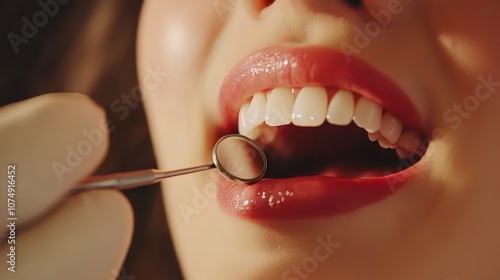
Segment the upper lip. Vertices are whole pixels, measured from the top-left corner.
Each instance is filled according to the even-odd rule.
[[[413,104],[403,91],[392,81],[384,75],[360,59],[353,57],[348,61],[343,53],[336,50],[324,47],[307,47],[301,48],[271,47],[253,53],[238,64],[223,81],[220,91],[220,104],[226,128],[233,128],[237,122],[237,114],[243,102],[256,93],[266,90],[281,87],[298,88],[313,85],[346,89],[357,93],[379,104],[404,123],[406,127],[419,131],[423,131],[422,121]]]

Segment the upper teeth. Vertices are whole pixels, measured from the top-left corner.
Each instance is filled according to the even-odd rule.
[[[238,127],[240,134],[255,138],[259,136],[261,128],[264,124],[272,127],[286,125],[292,123],[296,126],[307,127],[316,127],[321,125],[327,120],[330,124],[342,126],[349,125],[353,119],[356,125],[366,130],[373,141],[378,140],[383,148],[397,148],[401,147],[411,152],[415,150],[415,145],[419,140],[416,133],[411,134],[416,135],[412,145],[408,144],[406,138],[403,144],[398,142],[403,131],[403,123],[388,112],[384,112],[382,107],[370,100],[360,96],[356,97],[351,91],[340,89],[335,92],[328,103],[328,94],[326,89],[321,87],[304,87],[295,95],[295,89],[287,88],[277,88],[270,91],[266,94],[262,93],[255,94],[251,100],[244,103],[240,110]]]
[[[377,132],[381,126],[382,111],[383,111],[382,107],[375,103],[363,97],[361,97],[358,101],[355,106],[353,121],[360,127],[371,133]]]
[[[265,121],[267,125],[272,126],[276,126],[287,125],[292,122],[292,112],[294,104],[294,95],[291,89],[277,88],[270,92],[268,96],[267,103],[265,109]]]
[[[345,90],[338,90],[332,98],[329,105],[326,117],[328,122],[335,125],[344,126],[350,124],[354,114],[355,101],[352,92]]]
[[[316,87],[306,87],[301,90],[298,94],[293,107],[292,119],[292,123],[297,126],[313,127],[322,125],[325,120],[327,112],[327,93],[324,88]]]

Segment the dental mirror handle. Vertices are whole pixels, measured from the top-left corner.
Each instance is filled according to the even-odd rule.
[[[77,191],[81,191],[97,189],[110,189],[125,190],[157,183],[163,179],[175,176],[193,173],[212,169],[216,167],[214,163],[195,167],[181,169],[172,171],[163,171],[155,169],[149,169],[103,175],[91,177],[83,181],[77,189]]]

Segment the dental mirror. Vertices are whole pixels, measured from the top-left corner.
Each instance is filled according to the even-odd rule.
[[[163,171],[155,169],[150,169],[111,174],[91,177],[82,182],[77,191],[91,190],[96,189],[115,189],[122,190],[145,186],[157,183],[163,179],[171,177],[203,171],[217,168],[222,175],[231,180],[244,184],[251,184],[256,182],[263,178],[267,168],[267,160],[264,152],[260,146],[253,140],[245,136],[237,134],[231,134],[222,137],[216,143],[212,151],[212,155],[213,163],[199,166],[171,171]]]

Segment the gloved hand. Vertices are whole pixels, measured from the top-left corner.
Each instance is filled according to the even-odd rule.
[[[115,279],[124,261],[131,240],[133,228],[133,214],[130,204],[121,192],[100,190],[71,194],[79,182],[91,174],[98,166],[107,152],[109,135],[104,110],[98,106],[87,96],[73,93],[45,94],[44,95],[0,108],[0,260],[0,279]],[[8,169],[8,165],[15,165],[15,188],[15,196],[8,193]],[[5,262],[12,259],[11,246],[15,246],[15,273],[8,270],[12,263]],[[13,231],[12,221],[15,223],[15,238],[12,237]],[[12,206],[16,209],[11,214],[7,208]],[[14,217],[18,220],[7,220]]]

